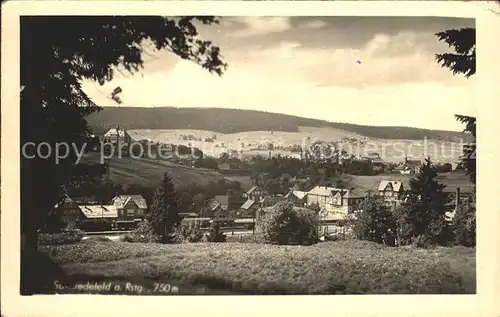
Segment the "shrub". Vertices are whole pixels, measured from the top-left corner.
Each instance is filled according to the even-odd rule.
[[[124,236],[123,241],[130,242],[156,243],[160,242],[162,238],[156,234],[154,229],[151,223],[147,220],[142,220],[138,225],[136,229],[129,235]]]
[[[56,245],[69,244],[76,243],[82,240],[83,236],[84,235],[78,232],[66,232],[64,233],[57,233],[51,234],[45,233],[39,234],[38,239],[38,243],[42,245]]]
[[[476,246],[476,210],[471,205],[467,204],[459,205],[456,212],[451,225],[453,231],[455,244],[470,247]]]
[[[203,231],[201,229],[201,225],[199,221],[191,221],[188,226],[183,226],[182,229],[182,235],[186,241],[190,242],[199,242],[203,239],[204,235]]]
[[[352,227],[353,233],[359,240],[365,240],[392,246],[396,244],[397,221],[390,207],[384,204],[384,203],[380,197],[368,197],[360,211],[355,213],[352,218]]]
[[[112,240],[106,237],[100,236],[91,236],[84,240],[86,242],[90,241],[91,242],[112,242]]]
[[[280,202],[263,214],[258,223],[257,228],[257,233],[261,241],[269,244],[292,245],[310,245],[318,242],[318,217],[316,212],[305,208],[295,208],[290,202]]]
[[[121,239],[120,240],[120,241],[125,242],[129,242],[131,243],[136,242],[134,237],[130,234],[126,234],[124,235],[123,235]]]
[[[227,239],[226,236],[221,229],[219,224],[218,223],[214,221],[211,226],[210,230],[207,235],[207,242],[226,242]]]

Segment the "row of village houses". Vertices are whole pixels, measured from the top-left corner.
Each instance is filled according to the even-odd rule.
[[[366,197],[367,193],[359,193],[352,189],[343,189],[331,187],[317,186],[309,191],[292,190],[286,195],[270,196],[264,188],[254,186],[243,194],[244,202],[237,213],[238,218],[258,218],[259,212],[263,208],[270,207],[282,201],[289,201],[298,207],[319,206],[322,221],[334,222],[343,220],[346,215],[355,211]],[[66,221],[79,221],[82,227],[91,229],[93,225],[106,223],[111,228],[128,228],[133,227],[143,219],[148,207],[145,199],[139,195],[118,195],[112,199],[110,204],[100,204],[87,199],[66,197],[60,204],[56,205],[62,212]],[[382,197],[387,204],[395,205],[403,201],[407,195],[402,181],[393,181],[385,180],[380,182],[375,194]],[[220,195],[208,200],[207,205],[210,210],[210,215],[205,215],[211,218],[227,218],[230,213],[229,206],[229,195]],[[463,200],[471,198],[469,193],[460,193],[460,189],[456,188],[455,198],[449,205],[449,216],[453,215],[454,207]],[[198,214],[181,213],[181,217],[200,217]]]

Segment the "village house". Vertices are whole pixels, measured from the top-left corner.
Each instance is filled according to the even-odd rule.
[[[118,220],[117,208],[113,205],[78,205],[82,216],[79,224],[79,228],[88,231],[92,231],[111,230]]]
[[[306,194],[308,206],[315,205],[319,205],[324,221],[333,220],[343,220],[346,215],[355,211],[361,201],[365,200],[365,196],[357,194],[352,190],[341,189],[323,186],[316,186]]]
[[[241,211],[241,217],[246,218],[250,218],[255,217],[256,214],[258,209],[260,208],[260,204],[258,201],[254,201],[254,200],[249,199],[240,207]]]
[[[115,149],[114,147],[113,152],[116,156],[119,150],[122,156],[129,156],[129,148],[132,143],[132,139],[128,133],[123,129],[118,126],[115,128],[110,130],[105,134],[103,138],[105,143],[111,143],[115,145]]]
[[[62,201],[54,206],[54,209],[58,211],[61,216],[61,221],[64,223],[76,222],[83,218],[79,207],[79,203],[67,195]]]
[[[402,181],[398,181],[382,180],[378,187],[378,195],[383,198],[385,202],[390,203],[399,202],[403,200],[405,195],[405,191],[404,186]]]
[[[94,221],[103,221],[110,222],[114,221],[118,219],[118,215],[116,207],[113,205],[80,205],[79,208],[82,213],[84,217],[83,221],[87,220]]]
[[[263,198],[267,196],[267,191],[263,188],[259,186],[252,186],[244,195],[244,197],[248,199],[248,200],[259,201]]]
[[[304,207],[307,203],[307,192],[305,191],[295,190],[291,190],[285,197],[292,203],[297,207]]]
[[[420,160],[409,160],[406,156],[405,159],[399,166],[395,167],[397,171],[404,175],[410,175],[417,174],[419,171],[421,164],[422,166],[422,161]]]
[[[112,203],[116,210],[118,220],[125,220],[123,221],[131,220],[142,219],[145,215],[147,211],[147,204],[145,199],[140,195],[117,195],[112,199]]]
[[[226,217],[228,214],[229,196],[227,195],[218,195],[211,199],[207,202],[208,210],[209,214],[216,218]]]
[[[128,133],[125,129],[121,129],[118,125],[116,128],[113,128],[107,131],[103,138],[111,143],[113,143],[128,144],[128,145],[132,143],[132,139]]]

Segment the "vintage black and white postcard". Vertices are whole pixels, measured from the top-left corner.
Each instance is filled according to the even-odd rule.
[[[357,315],[442,315],[447,314],[493,316],[499,204],[494,184],[495,141],[496,130],[493,82],[495,45],[493,27],[499,20],[494,7],[462,2],[290,2],[224,2],[64,2],[8,3],[2,13],[2,291],[5,316],[91,315],[100,316],[220,314],[252,315],[279,312],[292,316],[310,313]],[[280,297],[237,295],[291,295]],[[400,298],[376,295],[408,295]]]

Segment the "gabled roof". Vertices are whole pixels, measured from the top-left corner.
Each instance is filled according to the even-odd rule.
[[[247,210],[256,204],[256,202],[257,201],[251,200],[250,199],[246,201],[240,208],[244,210]]]
[[[114,205],[81,205],[79,207],[82,212],[86,218],[92,219],[99,218],[118,218],[117,209]]]
[[[250,194],[257,189],[258,189],[258,186],[253,186],[245,193]]]
[[[220,208],[225,211],[226,210],[228,209],[228,196],[223,195],[219,195],[209,200],[208,204],[212,211],[214,211],[219,208]]]
[[[303,191],[295,190],[290,193],[292,194],[299,199],[303,199],[308,193],[309,192]]]
[[[228,205],[228,200],[229,196],[225,195],[216,195],[214,198],[214,200],[218,202],[221,205]]]
[[[321,186],[317,186],[308,192],[308,194],[323,196],[334,196],[341,190],[336,188],[330,187]]]
[[[108,131],[104,136],[107,137],[116,137],[118,135],[120,137],[122,137],[129,136],[127,132],[125,131],[126,130],[113,128],[109,130]]]
[[[132,200],[140,209],[147,209],[147,204],[145,199],[140,195],[117,195],[113,200],[113,204],[118,208],[123,208],[128,202]]]
[[[378,189],[379,191],[383,191],[388,187],[386,186],[391,186],[392,190],[398,192],[402,188],[403,184],[401,181],[392,181],[384,180],[380,182]]]
[[[93,197],[77,196],[76,196],[69,198],[73,201],[72,202],[84,204],[96,204],[98,200]]]

